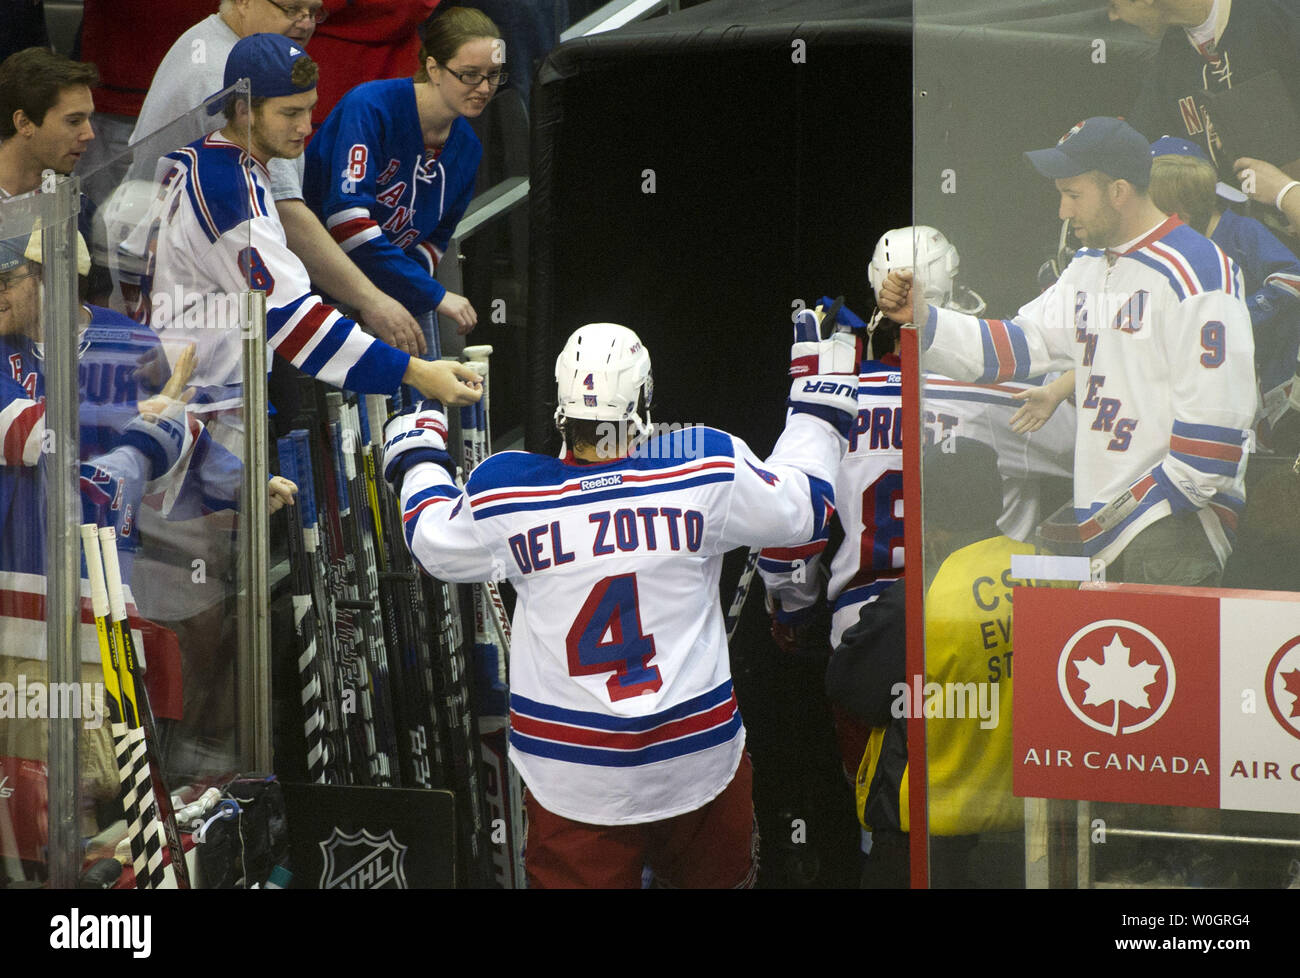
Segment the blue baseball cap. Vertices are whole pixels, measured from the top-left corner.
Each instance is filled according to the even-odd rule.
[[[1212,167],[1213,165],[1205,152],[1200,146],[1185,139],[1166,135],[1151,144],[1150,151],[1153,158],[1160,156],[1172,155],[1192,157],[1203,161]],[[1216,181],[1216,194],[1227,201],[1235,203],[1243,203],[1249,199],[1241,190],[1222,181]]]
[[[316,88],[315,82],[303,87],[294,86],[291,76],[294,64],[299,58],[307,56],[302,44],[283,35],[272,33],[260,33],[244,37],[234,45],[224,66],[223,90],[229,88],[242,78],[250,79],[250,96],[258,98],[271,98],[298,94]],[[223,104],[215,103],[208,107],[208,113],[214,115],[223,109]]]
[[[1124,179],[1136,185],[1145,186],[1149,183],[1151,157],[1147,140],[1123,119],[1109,117],[1092,117],[1072,127],[1052,148],[1025,152],[1025,156],[1038,172],[1051,179],[1068,179],[1096,169],[1115,179]]]
[[[27,260],[25,253],[28,245],[29,235],[22,235],[21,237],[0,240],[0,273],[11,271],[26,264]]]

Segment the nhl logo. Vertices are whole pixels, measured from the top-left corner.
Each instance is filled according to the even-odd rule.
[[[1076,631],[1066,643],[1058,659],[1057,682],[1062,699],[1076,718],[1093,729],[1116,736],[1135,733],[1153,726],[1168,709],[1174,698],[1176,676],[1173,659],[1162,641],[1150,630],[1136,623],[1120,619],[1108,619],[1094,622]]]
[[[373,835],[364,828],[355,833],[344,833],[335,826],[328,841],[318,843],[323,857],[323,866],[319,885],[321,889],[407,889],[403,863],[407,847],[397,842],[391,830],[382,836]]]

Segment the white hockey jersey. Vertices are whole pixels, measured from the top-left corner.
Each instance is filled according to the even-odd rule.
[[[692,428],[656,436],[627,458],[589,466],[522,452],[495,454],[474,470],[464,491],[455,488],[439,465],[416,466],[403,481],[402,501],[408,545],[426,571],[444,580],[466,582],[506,576],[517,590],[510,674],[510,758],[540,804],[559,815],[594,824],[641,823],[698,810],[728,785],[744,748],[745,734],[732,686],[718,589],[723,553],[738,546],[787,545],[821,535],[833,510],[832,485],[845,440],[826,423],[796,412],[767,461],[760,461],[740,439],[710,428]]]
[[[1052,369],[1076,368],[1075,520],[1085,527],[1085,552],[1111,562],[1144,527],[1173,512],[1195,510],[1221,563],[1227,560],[1239,511],[1244,506],[1244,475],[1257,402],[1251,325],[1239,269],[1214,243],[1171,217],[1121,252],[1081,249],[1055,285],[1021,309],[1013,320],[984,320],[932,306],[922,332],[923,364],[950,376],[987,383],[1027,378]],[[1085,521],[1129,489],[1139,505],[1120,522],[1106,530]]]
[[[217,131],[163,158],[165,169],[160,201],[153,216],[154,254],[149,308],[151,325],[161,334],[173,364],[184,343],[195,342],[198,364],[191,383],[200,390],[193,409],[209,403],[211,410],[238,405],[242,375],[240,295],[251,288],[267,292],[267,339],[271,350],[322,381],[350,391],[388,394],[397,390],[410,357],[376,339],[313,294],[307,270],[289,249],[267,185],[268,174],[262,165]],[[127,244],[131,250],[142,249],[139,233]]]
[[[831,559],[826,594],[832,608],[831,647],[838,646],[844,631],[858,620],[862,607],[904,574],[902,437],[903,427],[901,363],[895,354],[862,363],[859,378],[859,409],[835,486],[837,517],[846,537]],[[999,524],[1007,535],[1031,534],[1040,517],[1035,481],[1043,477],[1069,478],[1074,436],[1074,410],[1066,403],[1041,430],[1026,436],[1013,433],[1008,419],[1022,405],[1012,395],[1031,386],[1025,383],[976,385],[929,374],[925,379],[923,408],[926,442],[956,437],[974,438],[996,450],[1004,489],[1004,512]],[[767,591],[779,601],[782,615],[803,611],[819,599],[822,577],[819,566],[826,542],[815,541],[795,547],[764,550],[757,563]]]

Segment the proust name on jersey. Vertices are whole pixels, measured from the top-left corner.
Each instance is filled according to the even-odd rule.
[[[577,547],[595,557],[656,552],[699,552],[704,538],[705,516],[697,510],[663,506],[617,507],[589,513],[585,523],[579,519],[552,520],[509,537],[508,544],[521,573],[527,575],[574,561]],[[623,481],[620,474],[588,479],[604,488],[610,480]]]
[[[241,294],[230,292],[197,292],[183,290],[180,283],[174,283],[170,290],[155,290],[150,297],[152,324],[184,329],[239,330],[244,327]]]

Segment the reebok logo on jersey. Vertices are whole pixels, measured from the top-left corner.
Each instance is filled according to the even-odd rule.
[[[593,489],[598,489],[621,485],[623,480],[621,475],[609,475],[582,480],[579,488],[583,491]]]

